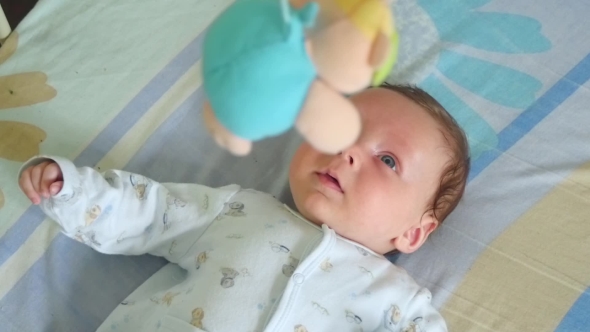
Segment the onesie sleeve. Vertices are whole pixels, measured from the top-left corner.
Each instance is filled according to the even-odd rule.
[[[400,322],[401,331],[411,331],[438,332],[447,332],[447,327],[445,321],[441,314],[432,306],[431,301],[432,296],[429,290],[422,288],[416,294],[408,304],[404,312],[401,313],[402,318]]]
[[[178,262],[188,250],[199,238],[223,208],[226,201],[230,199],[240,188],[235,185],[216,189],[196,184],[161,184],[140,175],[118,170],[109,170],[102,173],[88,167],[76,168],[71,161],[58,157],[47,157],[43,156],[34,158],[23,165],[20,172],[29,167],[48,160],[56,162],[62,170],[64,181],[63,189],[50,199],[42,199],[40,206],[46,215],[57,222],[65,235],[89,246],[102,253],[112,254],[138,255],[147,253],[163,257],[172,262]]]

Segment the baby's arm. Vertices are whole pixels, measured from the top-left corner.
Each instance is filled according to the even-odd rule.
[[[173,262],[177,262],[201,235],[222,209],[225,203],[239,188],[235,186],[216,189],[194,184],[161,184],[139,175],[117,170],[109,170],[102,174],[89,167],[76,168],[71,161],[56,157],[44,158],[33,158],[23,166],[19,182],[24,193],[50,217],[61,226],[64,234],[86,244],[103,253],[136,255],[148,253],[164,257]]]

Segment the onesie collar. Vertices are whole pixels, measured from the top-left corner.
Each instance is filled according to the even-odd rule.
[[[327,224],[322,224],[321,227],[313,223],[305,218],[298,212],[294,210],[286,204],[283,204],[286,209],[292,214],[298,218],[319,230],[320,229],[326,234],[331,234],[337,238],[357,247],[358,249],[366,252],[370,254],[378,257],[385,258],[385,256],[377,253],[366,247],[356,242],[343,237],[338,234],[331,228]]]

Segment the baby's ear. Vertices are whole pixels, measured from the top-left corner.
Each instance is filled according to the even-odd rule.
[[[396,249],[403,253],[409,254],[417,250],[422,246],[429,236],[438,226],[439,222],[431,211],[424,215],[419,223],[413,226],[397,238],[393,239],[393,243]]]

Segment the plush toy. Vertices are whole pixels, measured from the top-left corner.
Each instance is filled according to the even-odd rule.
[[[203,110],[205,124],[219,145],[238,155],[248,154],[254,141],[281,134],[294,126],[313,147],[328,153],[336,153],[354,143],[361,131],[360,116],[352,103],[341,94],[355,92],[368,86],[373,78],[374,83],[384,79],[395,59],[392,44],[393,28],[390,11],[385,0],[324,0],[316,1],[294,0],[290,3],[286,0],[238,0],[217,18],[208,30],[204,43],[203,64],[204,89],[208,99]]]
[[[370,83],[375,86],[383,83],[395,63],[399,41],[394,25],[389,0],[314,0],[320,7],[320,14],[317,22],[308,35],[313,52],[312,57],[318,71],[319,76],[329,81],[339,91],[345,93],[353,93],[367,87]],[[291,4],[296,8],[304,7],[313,0],[290,0]]]

